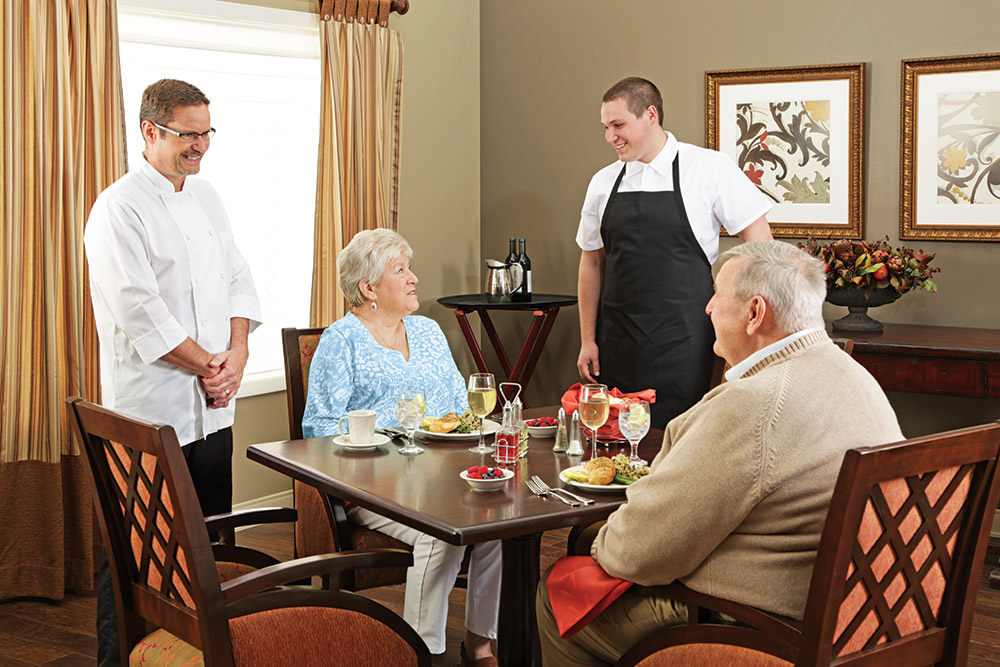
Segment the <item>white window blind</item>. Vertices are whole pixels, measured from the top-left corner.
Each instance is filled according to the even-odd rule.
[[[169,11],[156,8],[152,0],[119,0],[119,34],[129,165],[139,164],[143,147],[138,116],[141,93],[147,85],[162,78],[182,79],[198,86],[209,98],[212,124],[217,130],[198,176],[210,182],[218,191],[227,208],[237,244],[250,265],[262,305],[264,322],[250,337],[250,356],[239,397],[284,389],[280,339],[281,326],[308,326],[312,257],[319,116],[320,69],[317,16],[211,0],[172,1]]]

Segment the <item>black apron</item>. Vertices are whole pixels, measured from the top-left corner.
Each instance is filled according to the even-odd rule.
[[[627,169],[623,166],[607,202],[600,226],[606,260],[597,324],[601,383],[628,393],[650,388],[656,389],[656,401],[651,406],[651,427],[659,428],[697,402],[708,389],[714,362],[714,330],[704,310],[714,291],[710,265],[689,224],[681,194],[678,153],[672,164],[674,191],[648,192],[617,192]]]

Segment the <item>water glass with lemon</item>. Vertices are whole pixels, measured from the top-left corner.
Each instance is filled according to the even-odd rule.
[[[408,443],[399,450],[400,454],[409,455],[422,454],[424,449],[414,444],[413,433],[422,422],[426,409],[426,402],[422,391],[416,390],[403,390],[398,394],[396,405],[396,417],[400,424],[406,431],[408,438]]]
[[[638,399],[627,399],[620,404],[618,413],[619,427],[624,437],[629,441],[631,448],[630,463],[637,465],[645,465],[648,463],[639,457],[637,451],[638,444],[648,432],[650,427],[650,415],[648,402]]]

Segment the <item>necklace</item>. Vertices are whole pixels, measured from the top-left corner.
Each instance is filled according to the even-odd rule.
[[[391,343],[378,331],[378,326],[373,320],[369,320],[360,316],[356,311],[355,314],[362,322],[370,332],[379,344],[390,349],[402,352],[401,345],[401,338],[405,338],[405,327],[401,327],[402,322],[395,326],[396,332]],[[402,328],[402,336],[400,330]]]

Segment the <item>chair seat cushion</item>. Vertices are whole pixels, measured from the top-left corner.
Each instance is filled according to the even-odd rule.
[[[738,665],[742,667],[786,667],[793,664],[767,654],[743,647],[720,644],[708,644],[702,643],[681,645],[663,649],[638,663],[636,667],[717,667],[721,665]]]
[[[409,545],[390,536],[357,524],[352,524],[350,532],[352,547],[359,550],[389,548],[393,549],[412,550]],[[356,571],[356,580],[358,590],[405,583],[406,568],[376,568],[360,569]]]
[[[416,653],[410,645],[386,625],[366,615],[348,610],[324,607],[294,607],[269,610],[233,619],[230,624],[234,663],[238,667],[373,667],[416,665]],[[197,667],[204,664],[202,652],[161,628],[141,640],[130,653],[130,667]]]

